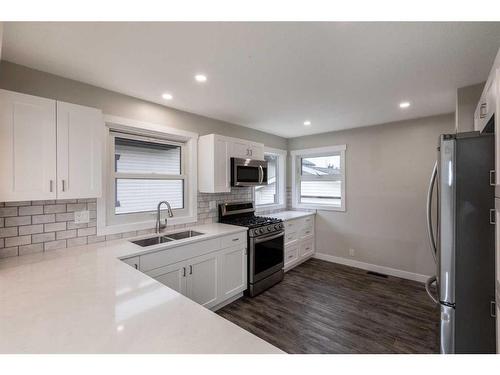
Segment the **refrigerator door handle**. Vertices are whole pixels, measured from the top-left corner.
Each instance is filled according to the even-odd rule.
[[[432,284],[436,282],[437,281],[437,277],[435,276],[431,276],[430,278],[426,280],[425,284],[425,288],[427,293],[431,299],[435,304],[439,304],[440,303],[438,297],[437,297],[433,295],[431,290],[430,289]]]
[[[435,262],[437,262],[437,249],[436,242],[433,229],[432,216],[432,203],[434,188],[436,182],[437,176],[437,162],[436,160],[431,176],[428,189],[427,200],[427,228],[430,245],[432,254]]]

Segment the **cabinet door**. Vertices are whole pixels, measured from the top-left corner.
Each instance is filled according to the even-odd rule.
[[[242,158],[250,158],[252,157],[251,153],[251,149],[247,143],[238,141],[234,141],[232,142],[231,143],[231,149],[230,154],[231,152],[231,157]]]
[[[8,91],[0,89],[0,201],[44,200],[56,198],[56,101]]]
[[[245,247],[233,247],[224,250],[220,256],[221,274],[221,298],[224,300],[229,298],[247,289],[247,255]]]
[[[57,197],[61,199],[90,198],[101,196],[101,159],[103,143],[104,127],[102,112],[96,109],[57,101],[57,174],[58,178],[57,187]]]
[[[218,303],[218,265],[217,254],[208,254],[190,260],[187,271],[188,272],[187,283],[187,296],[194,301],[205,307],[210,308]]]
[[[214,160],[215,164],[214,169],[214,192],[230,192],[231,188],[230,185],[230,166],[229,145],[227,141],[219,137],[215,137],[214,142]]]
[[[159,282],[176,291],[184,295],[187,295],[186,290],[186,284],[187,268],[186,262],[179,262],[173,264],[156,269],[145,273]]]

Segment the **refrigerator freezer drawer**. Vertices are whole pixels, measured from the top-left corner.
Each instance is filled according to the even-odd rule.
[[[455,346],[454,348],[455,340],[455,308],[441,304],[441,312],[440,335],[440,350],[441,354],[451,354],[455,353]]]

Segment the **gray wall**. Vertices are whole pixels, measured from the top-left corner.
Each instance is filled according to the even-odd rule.
[[[267,146],[283,149],[287,149],[287,140],[281,137],[233,124],[177,110],[97,87],[43,72],[5,61],[0,61],[0,88],[24,93],[102,109],[104,113],[157,124],[162,124],[166,126],[195,132],[201,135],[213,133],[250,140],[263,143]]]
[[[485,82],[457,89],[457,99],[455,116],[456,124],[456,132],[466,132],[474,130],[474,112],[481,95]]]
[[[289,139],[289,150],[318,147],[340,144],[346,144],[346,212],[326,211],[318,211],[316,226],[316,248],[318,252],[349,259],[349,248],[355,249],[355,257],[350,259],[426,275],[434,274],[434,263],[427,243],[425,206],[428,181],[436,156],[436,147],[439,133],[454,132],[454,114],[443,115],[304,137]]]

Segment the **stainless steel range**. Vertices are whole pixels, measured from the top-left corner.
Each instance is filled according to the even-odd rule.
[[[219,205],[219,221],[223,223],[248,227],[248,286],[247,293],[251,296],[255,296],[279,282],[284,278],[284,225],[282,220],[274,218],[255,216],[255,210],[253,202],[239,202],[237,203],[225,203]]]

